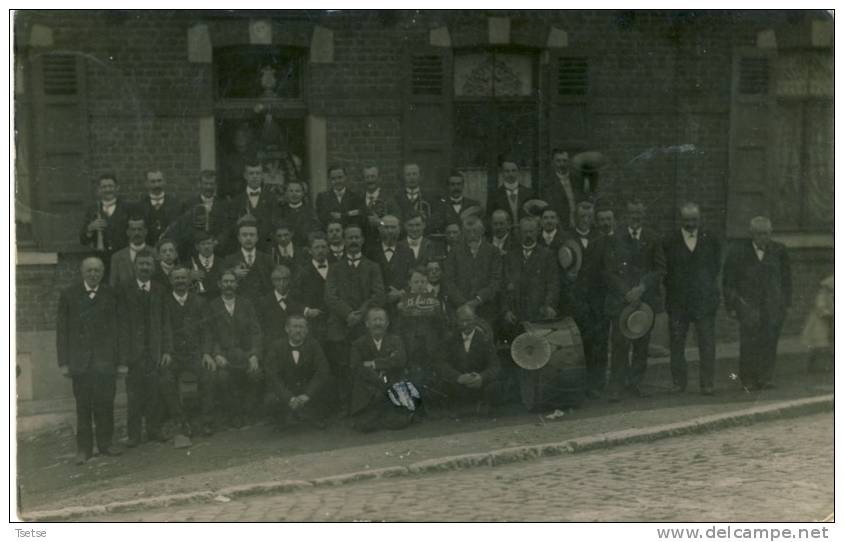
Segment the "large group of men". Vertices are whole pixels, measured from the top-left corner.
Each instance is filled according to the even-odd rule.
[[[58,364],[72,382],[77,408],[77,463],[85,463],[96,449],[103,455],[121,454],[113,441],[116,379],[125,374],[128,403],[127,446],[199,433],[207,435],[224,426],[240,427],[266,415],[281,427],[299,423],[322,428],[331,416],[348,416],[358,431],[407,427],[421,407],[472,408],[481,413],[512,399],[517,368],[502,345],[524,331],[524,323],[572,317],[582,336],[586,370],[585,395],[619,401],[623,394],[646,395],[640,386],[647,367],[650,329],[632,339],[618,323],[623,310],[644,305],[668,313],[673,391],[685,392],[687,381],[684,353],[689,326],[694,323],[700,351],[700,392],[714,393],[715,321],[723,287],[725,308],[741,322],[741,383],[750,390],[770,387],[779,332],[791,295],[788,258],[783,246],[771,240],[771,221],[761,216],[751,221],[750,239],[735,246],[722,268],[721,242],[702,227],[700,207],[691,201],[680,208],[680,227],[663,237],[646,224],[646,204],[633,196],[623,202],[623,223],[616,225],[614,208],[599,195],[596,179],[576,168],[563,149],[552,152],[553,177],[543,183],[541,196],[519,182],[519,165],[505,157],[500,164],[501,185],[489,195],[486,207],[464,195],[466,181],[458,170],[442,180],[446,196],[434,199],[424,189],[419,164],[405,163],[399,190],[389,195],[374,164],[361,169],[363,192],[352,190],[345,167],[328,167],[328,189],[311,201],[306,183],[291,177],[281,191],[264,186],[262,164],[246,162],[236,195],[219,198],[215,172],[201,171],[196,196],[184,202],[169,193],[161,170],[146,173],[146,193],[135,203],[120,198],[116,175],[104,174],[97,180],[97,199],[84,216],[79,240],[92,251],[81,263],[81,280],[61,292],[57,323]]]

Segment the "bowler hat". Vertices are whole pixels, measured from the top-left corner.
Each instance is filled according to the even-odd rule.
[[[523,209],[525,213],[531,216],[541,216],[542,212],[550,205],[544,200],[538,199],[530,199],[523,204]]]
[[[641,302],[629,304],[623,308],[620,314],[618,323],[621,334],[625,337],[632,340],[638,339],[650,332],[654,324],[654,311],[648,304]]]

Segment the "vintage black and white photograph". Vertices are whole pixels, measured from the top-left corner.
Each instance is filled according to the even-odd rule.
[[[50,530],[51,522],[457,522],[648,523],[647,539],[737,538],[744,522],[796,522],[788,539],[827,539],[834,525],[834,9],[519,9],[512,3],[467,9],[22,9],[9,12],[13,301],[10,439],[10,521]],[[726,537],[706,530],[717,523],[733,528]]]

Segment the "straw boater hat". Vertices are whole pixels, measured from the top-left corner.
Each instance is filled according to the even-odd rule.
[[[542,212],[550,205],[546,201],[539,199],[530,199],[523,204],[523,209],[525,213],[531,216],[541,216]]]
[[[621,312],[619,318],[619,329],[624,337],[633,340],[638,339],[646,335],[653,328],[654,322],[654,311],[647,303],[640,302],[630,304],[624,307]]]
[[[558,250],[557,253],[558,262],[563,270],[577,274],[580,270],[583,262],[582,248],[579,242],[572,238],[565,240]]]
[[[482,217],[483,215],[483,211],[482,207],[475,205],[476,206],[471,206],[467,208],[460,213],[460,219],[465,221],[468,218],[473,216]]]

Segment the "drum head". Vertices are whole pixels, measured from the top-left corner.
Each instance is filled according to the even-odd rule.
[[[535,370],[544,367],[548,362],[551,356],[551,345],[545,338],[529,333],[525,333],[515,338],[511,345],[511,355],[514,362],[520,367],[527,370]]]

